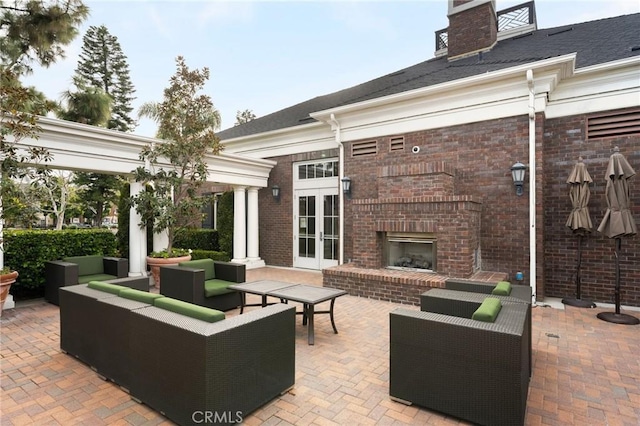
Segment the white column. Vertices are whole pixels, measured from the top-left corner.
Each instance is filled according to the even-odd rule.
[[[258,187],[251,187],[248,189],[247,208],[247,268],[249,269],[266,266],[265,265],[264,261],[260,259],[259,252],[259,214],[258,191]]]
[[[242,186],[234,187],[234,226],[233,249],[233,257],[232,262],[243,263],[247,263],[246,252],[246,210],[245,191],[246,187]]]
[[[129,213],[130,218],[129,231],[129,276],[142,276],[146,275],[146,250],[147,252],[146,227],[141,229],[139,225],[141,217],[132,206]],[[130,184],[130,195],[134,196],[140,193],[143,187],[141,183],[132,181]]]

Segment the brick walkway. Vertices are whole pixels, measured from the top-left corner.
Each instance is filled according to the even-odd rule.
[[[446,425],[467,424],[421,408],[392,402],[388,396],[388,313],[400,305],[350,296],[337,298],[335,316],[339,334],[333,335],[328,316],[319,316],[316,322],[315,346],[308,346],[306,332],[298,318],[296,342],[296,384],[291,392],[275,399],[245,418],[246,425],[337,425],[410,424]],[[534,371],[529,393],[526,425],[620,425],[637,426],[640,422],[640,327],[610,324],[596,319],[596,313],[605,309],[598,308],[589,310],[569,307],[565,310],[537,306],[533,311]],[[4,313],[1,320],[1,425],[148,425],[171,424],[159,414],[134,401],[114,384],[101,380],[90,368],[59,350],[59,309],[42,301],[35,301]],[[322,274],[271,268],[248,271],[248,280],[271,279],[321,285]],[[630,312],[639,317],[640,312]]]

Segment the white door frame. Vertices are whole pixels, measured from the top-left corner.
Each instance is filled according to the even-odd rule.
[[[293,240],[293,267],[320,270],[327,267],[338,265],[339,251],[334,254],[335,259],[324,259],[325,228],[324,219],[324,196],[336,196],[335,213],[339,220],[338,208],[339,184],[337,163],[338,159],[332,158],[301,162],[293,164],[293,210],[292,214]],[[313,227],[314,257],[303,257],[299,255],[299,242],[301,225]],[[314,223],[307,223],[306,218],[300,219],[300,197],[311,197],[315,197],[315,204]],[[330,176],[324,177],[300,178],[299,167],[309,165],[325,165],[329,172],[325,171],[322,173]],[[337,241],[339,233],[337,227],[330,238]],[[330,167],[333,162],[334,168]]]

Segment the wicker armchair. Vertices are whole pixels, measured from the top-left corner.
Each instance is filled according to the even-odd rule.
[[[213,267],[214,280],[220,284],[220,290],[218,294],[206,297],[205,284],[209,280],[206,270],[182,265],[192,265],[204,261],[202,260],[188,262],[178,265],[164,266],[160,267],[161,286],[160,291],[163,295],[198,305],[218,310],[225,311],[241,306],[241,294],[237,291],[225,289],[227,285],[246,282],[246,265],[234,263],[208,260]]]
[[[525,304],[504,304],[495,322],[489,323],[436,313],[402,309],[397,309],[390,313],[390,366],[389,389],[391,398],[406,403],[412,403],[482,425],[524,425],[529,381],[528,331],[526,325],[528,308]]]
[[[45,299],[52,304],[59,305],[59,288],[72,285],[85,284],[91,281],[105,281],[128,277],[129,267],[128,259],[111,257],[104,257],[100,255],[88,255],[86,256],[80,256],[68,257],[58,260],[45,262]],[[131,286],[136,283],[130,283]],[[148,283],[146,289],[148,292]]]
[[[432,312],[466,318],[470,318],[475,311],[482,303],[487,296],[499,299],[503,304],[510,303],[522,304],[528,308],[526,324],[528,339],[529,366],[530,368],[529,374],[532,375],[532,316],[530,299],[526,301],[516,297],[508,296],[490,295],[479,293],[442,289],[432,289],[420,295],[420,307],[421,311]]]

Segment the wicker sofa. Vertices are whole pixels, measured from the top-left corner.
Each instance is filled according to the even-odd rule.
[[[246,282],[246,265],[237,263],[216,261],[209,259],[198,259],[179,263],[178,265],[164,266],[160,267],[160,279],[162,283],[160,291],[163,295],[210,308],[225,311],[241,306],[241,293],[228,289],[229,285]]]
[[[45,299],[50,303],[58,305],[59,303],[58,289],[62,287],[88,283],[95,280],[100,281],[107,281],[124,278],[128,277],[129,267],[128,259],[123,258],[107,257],[100,255],[88,255],[82,256],[65,257],[61,260],[49,261],[45,263]],[[139,279],[129,281],[128,286],[142,290],[148,289],[149,281],[145,276]]]
[[[481,322],[474,319],[399,308],[390,313],[390,363],[389,392],[391,398],[406,403],[412,403],[482,425],[524,425],[529,379],[528,330],[526,326],[528,307],[524,304],[504,303],[494,323]]]
[[[169,300],[205,311],[216,311],[150,293],[147,302],[125,298],[121,289],[118,295],[91,288],[87,285],[79,285],[60,289],[61,349],[87,363],[100,375],[115,382],[128,390],[132,398],[149,406],[177,424],[195,424],[199,419],[195,416],[210,413],[228,416],[229,423],[233,423],[293,387],[295,376],[295,307],[279,304],[215,322],[209,322],[158,306],[161,300]]]

